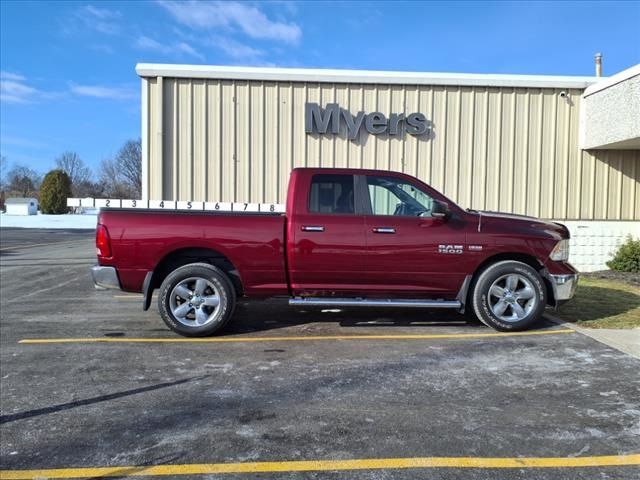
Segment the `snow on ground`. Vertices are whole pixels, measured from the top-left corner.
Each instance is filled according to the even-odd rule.
[[[91,229],[95,228],[97,221],[97,215],[80,214],[47,215],[38,213],[38,215],[14,215],[0,214],[0,227],[36,228],[49,229]]]

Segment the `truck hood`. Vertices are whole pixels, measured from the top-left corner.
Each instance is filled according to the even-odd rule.
[[[536,232],[544,232],[557,240],[571,238],[567,227],[560,223],[544,220],[529,216],[499,212],[489,211],[474,211],[473,213],[478,217],[479,229],[481,232],[484,226],[493,226],[494,228],[498,226],[507,230],[516,229],[520,231],[529,230],[533,233]]]

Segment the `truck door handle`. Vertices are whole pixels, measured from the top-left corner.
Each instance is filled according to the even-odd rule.
[[[395,234],[396,232],[395,228],[387,227],[376,227],[372,229],[374,233],[389,234]]]
[[[324,227],[322,226],[302,226],[302,230],[304,231],[311,232],[322,232],[324,231]]]

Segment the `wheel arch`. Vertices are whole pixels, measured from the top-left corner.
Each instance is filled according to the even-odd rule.
[[[475,270],[471,278],[465,297],[465,306],[471,304],[471,297],[480,274],[489,266],[502,261],[518,261],[527,264],[538,272],[543,280],[546,289],[547,299],[547,304],[554,306],[555,302],[554,294],[552,285],[543,263],[538,260],[535,256],[519,252],[503,252],[489,257],[482,261]]]
[[[145,280],[145,286],[143,290],[144,300],[143,308],[146,310],[150,307],[152,293],[154,289],[159,288],[164,280],[171,272],[180,267],[192,263],[207,263],[216,266],[228,276],[233,286],[237,296],[243,296],[243,283],[239,272],[236,267],[227,256],[213,249],[200,247],[182,247],[174,250],[166,254],[158,263],[152,272],[150,272],[149,281]]]

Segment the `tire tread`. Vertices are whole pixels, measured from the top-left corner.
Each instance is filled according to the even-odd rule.
[[[489,265],[479,273],[477,279],[474,283],[471,299],[472,308],[478,319],[487,326],[500,331],[518,331],[527,329],[537,322],[541,317],[545,307],[546,301],[546,291],[544,283],[538,272],[526,263],[514,260],[503,260]],[[484,289],[491,278],[508,273],[509,269],[514,269],[519,268],[528,274],[539,296],[538,300],[539,304],[536,309],[533,315],[520,322],[510,323],[502,323],[497,320],[492,318],[485,307],[482,295]],[[509,268],[505,271],[502,271],[505,267]]]
[[[200,262],[183,265],[177,268],[168,274],[164,280],[159,290],[158,301],[158,308],[161,316],[165,324],[173,331],[183,336],[190,337],[200,337],[209,336],[223,329],[230,320],[236,305],[236,292],[232,283],[227,274],[217,267],[208,263]],[[174,321],[168,307],[168,297],[176,281],[182,277],[196,276],[203,274],[202,269],[208,270],[207,278],[218,283],[222,286],[226,304],[226,311],[224,312],[220,321],[212,325],[196,328],[190,328]]]

